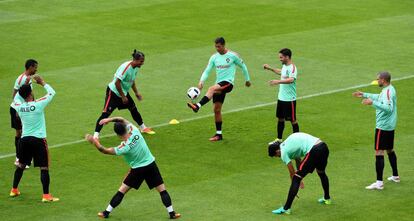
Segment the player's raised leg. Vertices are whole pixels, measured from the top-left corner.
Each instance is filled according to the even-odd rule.
[[[222,89],[222,86],[218,84],[214,84],[216,85],[211,86],[206,93],[199,102],[195,104],[191,103],[192,102],[187,103],[187,106],[192,109],[195,113],[197,113],[201,107],[208,103],[213,97],[213,95],[217,93],[221,93]]]

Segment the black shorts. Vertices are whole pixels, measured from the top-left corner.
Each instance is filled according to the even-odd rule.
[[[47,142],[45,138],[38,138],[30,136],[26,137],[21,138],[20,142],[19,151],[19,162],[25,165],[30,165],[33,158],[34,166],[37,167],[49,167],[49,163],[50,161]]]
[[[276,113],[276,117],[282,119],[284,119],[290,121],[296,121],[296,101],[284,101],[278,100],[277,104]]]
[[[19,116],[18,115],[16,110],[12,107],[10,107],[11,126],[11,128],[13,128],[17,130],[21,130],[22,128],[22,124]]]
[[[224,103],[225,98],[227,93],[229,93],[231,92],[233,88],[233,84],[230,84],[232,83],[225,81],[223,81],[218,83],[221,87],[221,93],[214,94],[213,97],[213,103],[219,102],[220,103]]]
[[[375,142],[374,140],[375,145],[375,147],[374,145],[375,150],[392,150],[394,146],[394,130],[390,131],[380,130],[382,129],[376,129],[375,134]]]
[[[128,92],[126,96],[128,99],[128,103],[123,105],[122,98],[117,95],[108,87],[107,87],[105,100],[103,112],[105,112],[112,113],[117,107],[119,110],[124,109],[130,109],[135,107],[135,103],[129,93]]]
[[[130,169],[130,170],[125,178],[123,182],[126,185],[135,189],[138,189],[141,185],[144,180],[145,180],[150,190],[164,183],[162,177],[156,164],[155,161],[150,164],[146,166],[133,169]]]
[[[327,146],[324,142],[322,142],[312,147],[311,151],[308,153],[302,161],[296,174],[303,178],[309,173],[313,173],[316,167],[316,169],[321,171],[325,171],[328,162],[329,150]]]

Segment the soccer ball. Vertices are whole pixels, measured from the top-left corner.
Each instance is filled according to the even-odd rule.
[[[191,99],[193,100],[197,98],[200,94],[200,90],[196,87],[190,87],[187,92],[187,96]]]

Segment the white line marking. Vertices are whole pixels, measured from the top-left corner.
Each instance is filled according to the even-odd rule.
[[[313,94],[302,96],[297,98],[297,100],[299,100],[311,98],[326,95],[337,93],[353,89],[370,86],[370,84],[359,84],[361,85],[357,85],[339,89],[331,90],[325,92],[321,92]],[[238,112],[253,109],[267,106],[274,105],[278,102],[275,101],[273,102],[266,103],[239,108],[223,112],[222,114],[225,114]],[[82,140],[78,140],[59,144],[49,146],[49,148],[56,148],[69,145],[85,142],[85,139],[80,139]],[[196,117],[184,119],[179,122],[188,122],[201,119],[207,118],[213,116],[213,114],[206,114],[208,115],[204,115]],[[410,75],[406,76],[394,79],[391,81],[398,81],[407,79],[414,78],[414,75]],[[166,126],[170,125],[167,123],[161,123],[163,124],[158,124],[151,127],[153,128],[157,128]],[[13,154],[9,154],[1,155],[0,158],[1,159],[15,156],[15,153],[11,153]],[[105,138],[115,136],[115,134],[110,134],[106,135],[100,137]]]

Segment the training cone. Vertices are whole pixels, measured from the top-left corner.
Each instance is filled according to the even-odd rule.
[[[371,82],[371,85],[378,85],[378,82],[379,81],[375,80]]]
[[[176,119],[172,119],[169,123],[169,124],[173,125],[181,123]]]

